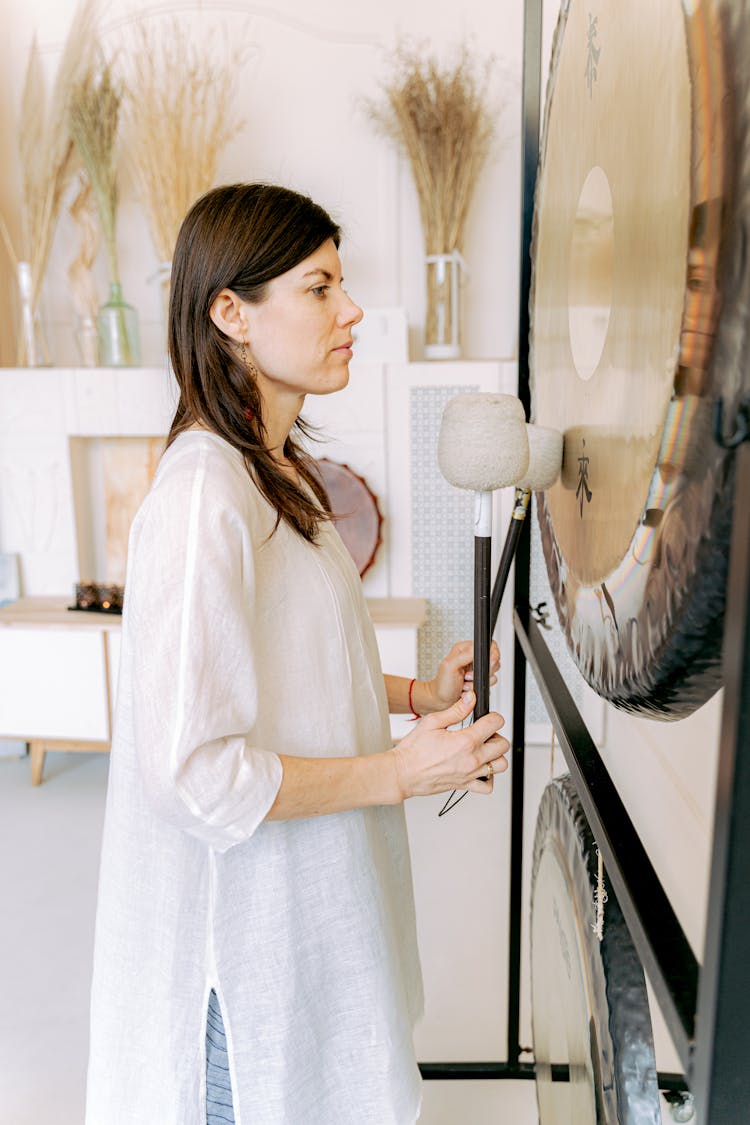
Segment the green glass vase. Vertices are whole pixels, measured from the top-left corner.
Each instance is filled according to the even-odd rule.
[[[130,305],[124,301],[120,282],[116,281],[110,284],[109,300],[99,310],[97,318],[100,363],[104,366],[121,367],[136,366],[140,365],[140,344],[137,311]]]

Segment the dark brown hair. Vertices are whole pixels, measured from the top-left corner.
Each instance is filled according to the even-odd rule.
[[[233,344],[210,319],[210,308],[221,290],[228,288],[248,303],[262,303],[269,281],[295,267],[329,239],[340,245],[340,229],[326,211],[307,197],[280,186],[255,183],[220,186],[204,194],[192,207],[181,225],[173,258],[170,293],[168,335],[169,358],[181,393],[166,445],[198,421],[208,427],[241,452],[249,474],[277,513],[277,525],[282,519],[307,540],[315,542],[321,520],[330,517],[330,504],[320,479],[292,433],[312,434],[300,417],[283,447],[283,454],[311,490],[318,503],[283,473],[267,448],[261,393]]]

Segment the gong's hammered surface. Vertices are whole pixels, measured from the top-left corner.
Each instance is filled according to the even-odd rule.
[[[596,691],[622,709],[666,719],[682,718],[706,701],[721,684],[721,646],[734,476],[733,455],[718,446],[712,436],[713,406],[722,396],[730,413],[750,383],[746,344],[750,327],[750,270],[746,253],[750,200],[748,4],[635,0],[628,4],[570,0],[561,13],[553,47],[534,219],[530,357],[533,419],[565,433],[561,481],[537,499],[543,549],[560,621],[578,668]]]

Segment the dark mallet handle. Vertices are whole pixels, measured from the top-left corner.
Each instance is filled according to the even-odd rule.
[[[474,623],[473,686],[476,697],[474,712],[474,721],[489,712],[489,662],[491,629],[490,624],[491,562],[491,536],[475,536],[474,569]]]
[[[494,584],[492,588],[490,612],[490,636],[494,633],[505,588],[518,543],[521,535],[529,504],[531,493],[529,489],[520,489],[516,489],[515,504],[505,541]]]

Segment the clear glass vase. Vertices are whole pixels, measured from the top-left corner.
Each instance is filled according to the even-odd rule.
[[[117,367],[138,366],[140,362],[140,347],[137,311],[123,299],[121,284],[116,280],[110,284],[109,300],[100,308],[97,318],[97,326],[99,341],[99,357],[101,365]]]
[[[425,357],[429,359],[448,359],[457,358],[461,355],[460,294],[460,274],[466,268],[458,249],[448,253],[426,255],[426,290]]]
[[[49,352],[42,331],[39,315],[33,303],[33,283],[30,262],[20,261],[17,267],[17,277],[20,302],[21,332],[18,341],[18,356],[17,365],[32,367],[50,365]]]

